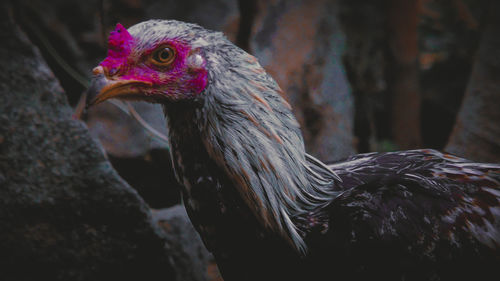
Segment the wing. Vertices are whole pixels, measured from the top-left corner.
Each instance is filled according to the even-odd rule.
[[[500,259],[500,165],[490,164],[479,164],[431,150],[420,150],[391,153],[382,153],[361,155],[344,162],[328,165],[344,180],[344,193],[333,201],[329,210],[329,229],[326,236],[329,242],[338,254],[337,261],[356,272],[364,272],[368,277],[375,272],[392,275],[388,279],[425,280],[438,276],[443,280],[455,278],[461,280],[467,276],[475,279],[479,276],[487,276],[493,271],[498,275],[498,266]]]

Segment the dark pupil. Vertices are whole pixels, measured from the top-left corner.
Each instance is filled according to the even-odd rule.
[[[165,49],[161,51],[159,55],[160,59],[163,60],[168,60],[170,56],[170,54],[168,50],[166,49]]]

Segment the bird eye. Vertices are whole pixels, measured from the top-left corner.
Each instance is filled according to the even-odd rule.
[[[162,66],[166,66],[170,64],[173,60],[175,56],[175,52],[172,48],[168,47],[161,47],[153,52],[152,57],[152,62],[157,65]]]

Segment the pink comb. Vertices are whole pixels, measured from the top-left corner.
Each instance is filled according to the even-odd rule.
[[[132,43],[133,42],[133,38],[127,30],[119,22],[116,26],[115,30],[111,32],[108,41],[108,56],[116,58],[121,57],[127,56],[130,52]]]
[[[131,51],[134,39],[127,30],[119,22],[116,26],[115,30],[111,31],[108,40],[108,50],[107,57],[100,65],[109,69],[118,68],[121,64],[125,62],[127,58]]]

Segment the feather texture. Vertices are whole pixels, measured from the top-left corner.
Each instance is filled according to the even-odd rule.
[[[173,21],[148,21],[128,29],[133,40],[128,57],[119,57],[112,52],[114,61],[135,61],[144,69],[140,58],[160,42],[171,42],[172,47],[181,46],[183,51],[173,66],[162,73],[152,69],[153,76],[165,76],[164,83],[153,89],[144,89],[144,100],[162,103],[167,117],[172,158],[177,179],[185,186],[182,191],[186,210],[208,249],[214,253],[225,280],[367,280],[373,278],[383,280],[490,280],[498,277],[500,260],[500,165],[476,163],[434,150],[419,150],[361,154],[327,165],[306,153],[299,126],[277,83],[268,75],[255,58],[232,44],[221,33],[208,31],[196,25]]]

